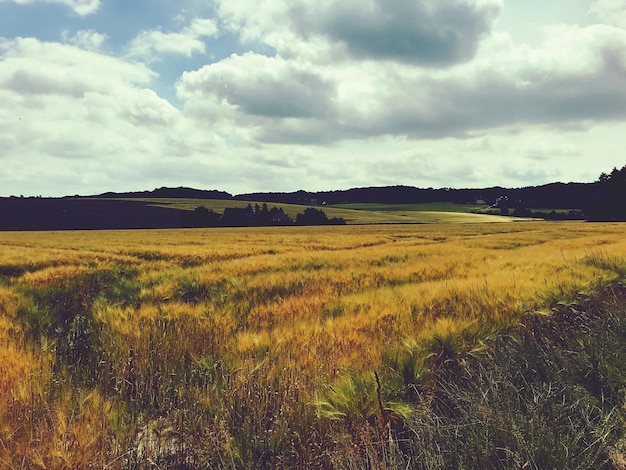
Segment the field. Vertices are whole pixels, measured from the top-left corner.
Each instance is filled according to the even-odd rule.
[[[626,226],[617,224],[518,222],[493,224],[405,225],[122,231],[26,232],[0,233],[0,468],[621,468],[626,324],[622,283],[626,274]]]
[[[515,219],[509,217],[475,213],[489,207],[484,205],[469,205],[446,203],[425,203],[423,204],[342,204],[318,207],[326,213],[329,218],[338,217],[342,218],[349,224],[421,223],[468,223],[491,222],[510,222]],[[246,207],[249,203],[253,206],[258,203],[248,201],[193,199],[134,199],[138,201],[148,202],[155,206],[191,210],[200,206],[222,213],[226,207]],[[294,204],[270,203],[270,207],[274,206],[282,208],[286,214],[295,220],[297,214],[302,212],[310,206]]]
[[[458,204],[443,202],[435,202],[432,203],[398,204],[376,203],[361,203],[339,204],[332,206],[338,208],[360,210],[369,210],[385,212],[404,211],[422,212],[424,211],[431,212],[441,212],[472,213],[479,212],[490,208],[485,204]]]

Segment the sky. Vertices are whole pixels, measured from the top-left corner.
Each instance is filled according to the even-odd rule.
[[[592,182],[603,172],[626,165],[626,0],[0,0],[0,195],[53,196],[153,189],[164,186],[222,190],[235,194],[259,191],[327,190],[390,185],[467,188],[495,186],[520,187],[558,181]]]

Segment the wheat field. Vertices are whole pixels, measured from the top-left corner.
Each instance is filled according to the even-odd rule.
[[[418,450],[425,434],[411,433],[411,420],[427,396],[437,397],[435,369],[458,357],[479,357],[496,336],[525,322],[530,311],[540,316],[559,303],[592,293],[619,278],[626,253],[626,226],[619,224],[521,222],[494,224],[405,225],[168,230],[0,233],[0,464],[1,468],[392,468],[401,461],[403,468],[435,468],[445,457]],[[413,440],[403,448],[399,443],[408,436]]]

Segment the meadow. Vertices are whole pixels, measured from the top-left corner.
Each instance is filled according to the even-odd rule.
[[[625,322],[626,226],[619,224],[520,222],[431,225],[365,225],[359,226],[0,233],[0,468],[513,468],[623,468],[624,391],[626,380]]]
[[[481,213],[490,210],[488,205],[441,203],[398,204],[367,204],[340,204],[317,207],[326,213],[329,218],[337,217],[344,219],[346,223],[359,225],[370,224],[411,223],[465,223],[510,222],[517,219],[511,217]],[[168,199],[158,198],[152,199],[140,198],[131,200],[147,202],[155,206],[191,211],[197,207],[204,207],[218,213],[222,213],[226,207],[235,207],[244,208],[250,204],[254,206],[258,202],[250,201],[199,199]],[[304,205],[280,203],[271,203],[267,206],[281,208],[290,217],[295,220],[298,213],[304,212],[309,206]]]

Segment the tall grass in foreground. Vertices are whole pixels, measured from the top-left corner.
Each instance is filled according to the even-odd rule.
[[[616,466],[620,460],[626,331],[623,314],[626,243],[621,225],[531,223],[490,226],[292,228],[242,230],[101,232],[0,235],[0,468],[598,468]]]

